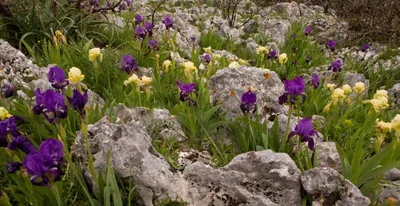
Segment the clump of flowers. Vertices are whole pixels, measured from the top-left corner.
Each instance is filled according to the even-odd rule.
[[[138,68],[136,62],[133,58],[133,57],[127,54],[123,56],[120,63],[121,67],[122,70],[128,74],[131,74],[132,71],[138,72]]]
[[[190,94],[194,93],[196,96],[197,94],[195,90],[195,83],[182,84],[182,83],[179,79],[177,82],[177,85],[180,91],[180,101],[184,102],[187,101],[192,105],[197,105],[197,102],[195,100],[191,99]]]
[[[256,110],[256,103],[257,99],[256,94],[251,91],[251,89],[248,89],[248,91],[244,93],[241,97],[241,103],[240,107],[243,113],[245,114],[251,112],[253,112],[253,114]]]
[[[374,95],[373,99],[369,100],[365,100],[364,103],[371,103],[373,107],[376,112],[379,112],[389,107],[388,100],[388,94],[386,90],[378,90]]]
[[[27,173],[31,176],[30,178],[31,182],[35,185],[42,186],[61,180],[61,176],[65,173],[61,169],[64,158],[63,149],[63,144],[58,140],[52,139],[50,138],[43,141],[39,148],[39,152],[33,152],[27,155],[24,160],[22,164]]]
[[[290,132],[288,138],[287,142],[288,141],[297,134],[300,138],[300,142],[307,142],[308,147],[310,150],[314,150],[314,144],[315,146],[314,139],[311,137],[315,135],[319,136],[318,135],[318,134],[313,128],[313,124],[310,118],[305,118],[299,121],[299,122],[296,126],[294,130],[295,131]]]
[[[305,85],[304,80],[300,77],[296,76],[293,80],[286,80],[284,81],[284,85],[285,93],[279,97],[279,104],[281,104],[281,105],[289,101],[290,104],[295,104],[298,96],[300,96],[302,99],[303,104],[305,100],[305,93],[304,95]]]
[[[136,74],[132,74],[132,76],[128,78],[129,79],[124,81],[124,85],[126,86],[130,83],[131,83],[135,86],[137,91],[139,92],[140,88],[140,87],[143,83],[142,82]]]

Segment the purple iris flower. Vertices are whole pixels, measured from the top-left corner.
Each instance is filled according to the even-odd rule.
[[[312,27],[311,26],[307,26],[305,29],[305,35],[307,36],[311,34],[312,32]]]
[[[56,167],[61,166],[61,164],[64,159],[63,149],[63,145],[61,141],[51,138],[47,138],[49,139],[44,140],[40,146],[39,149],[39,154],[41,154],[47,162],[46,162],[49,167]]]
[[[332,70],[334,72],[341,72],[342,68],[342,65],[340,60],[335,60],[337,61],[332,62],[331,66],[327,69],[330,70]]]
[[[173,22],[172,18],[168,15],[166,15],[163,20],[162,22],[163,22],[166,27],[167,30],[173,27]]]
[[[26,154],[33,154],[37,152],[36,149],[28,138],[24,136],[20,135],[12,138],[12,141],[9,143],[8,144],[7,148],[10,150],[21,150]]]
[[[127,74],[131,74],[132,70],[136,71],[137,73],[138,69],[136,62],[133,58],[133,57],[127,54],[123,56],[121,60],[121,69],[127,73]]]
[[[245,114],[251,111],[254,113],[256,110],[256,101],[257,99],[256,94],[251,92],[251,90],[250,90],[246,92],[241,96],[241,103],[240,107],[243,113]]]
[[[293,39],[296,39],[297,38],[297,34],[295,33],[293,33],[292,36]]]
[[[318,133],[313,129],[313,124],[310,118],[305,118],[301,120],[300,120],[298,124],[296,125],[295,130],[290,133],[288,137],[288,142],[293,136],[297,135],[301,137],[301,142],[308,142],[308,147],[310,150],[314,150],[314,140],[312,137],[313,135],[317,135],[318,137]]]
[[[66,87],[69,83],[69,82],[66,78],[64,70],[56,66],[52,67],[51,67],[49,72],[48,73],[48,78],[51,84],[55,89],[60,90]]]
[[[109,9],[110,7],[111,9],[112,5],[111,1],[107,1],[107,2],[106,4]]]
[[[307,64],[310,63],[311,59],[312,61],[312,56],[308,55],[306,58],[306,60],[305,60]]]
[[[127,6],[131,6],[131,0],[125,0],[125,1],[127,5]]]
[[[151,37],[153,33],[153,27],[152,23],[148,22],[146,22],[144,28],[145,26],[145,30],[147,34]]]
[[[119,5],[119,9],[120,11],[125,10],[125,4],[121,3]]]
[[[337,42],[333,40],[329,40],[327,44],[327,45],[333,53],[334,50],[335,52],[336,43]]]
[[[314,89],[318,88],[318,87],[320,84],[320,79],[318,75],[319,74],[313,74],[311,81],[312,84]]]
[[[100,5],[99,4],[98,0],[90,0],[89,3],[90,5],[96,8]]]
[[[19,162],[10,162],[6,164],[6,166],[7,172],[11,174],[15,172],[21,168],[22,164]]]
[[[66,118],[68,114],[68,109],[65,103],[65,100],[63,95],[59,93],[52,90],[48,90],[43,93],[41,93],[39,88],[35,91],[36,99],[36,103],[33,108],[33,110],[34,114],[38,115],[42,113],[49,122],[52,123],[58,118]]]
[[[155,51],[159,50],[158,44],[156,40],[152,39],[150,40],[149,40],[148,44],[149,48]]]
[[[190,37],[191,41],[194,43],[196,41],[196,37],[192,36],[194,37]]]
[[[277,52],[275,50],[271,50],[268,55],[268,59],[276,59],[277,57]]]
[[[135,17],[135,24],[138,25],[142,23],[143,21],[143,16],[140,14],[136,14]]]
[[[297,66],[298,62],[297,60],[294,60],[293,63],[294,66]]]
[[[191,100],[188,102],[190,102],[195,105],[196,102],[195,101],[190,99],[190,93],[195,93],[195,83],[183,84],[182,83],[180,80],[178,80],[177,85],[179,87],[180,91],[180,100],[182,101],[186,101]]]
[[[72,107],[81,115],[84,120],[85,118],[85,110],[84,108],[88,101],[88,95],[86,90],[82,95],[81,92],[79,90],[75,89],[73,91],[73,95],[72,97],[68,97],[69,102]]]
[[[25,169],[30,176],[31,174],[31,181],[33,184],[41,186],[46,185],[50,182],[49,176],[53,177],[52,182],[58,181],[64,173],[61,168],[62,162],[64,159],[63,148],[63,144],[59,141],[54,139],[48,138],[40,145],[39,152],[27,155],[22,164]]]
[[[142,39],[144,38],[146,34],[145,31],[144,31],[142,26],[138,25],[136,28],[135,32],[135,36],[139,38],[143,38]]]
[[[13,86],[7,82],[4,81],[2,84],[1,89],[1,93],[3,97],[8,98],[12,96],[13,96],[14,92],[15,91]]]
[[[365,52],[370,48],[370,44],[368,43],[364,44],[361,48],[361,51],[364,52]]]
[[[301,96],[302,98],[302,103],[304,103],[305,99],[305,93],[304,95],[305,85],[304,80],[300,77],[296,76],[293,80],[285,80],[284,83],[284,88],[286,92],[282,95],[279,98],[279,104],[283,104],[289,100],[291,104],[295,104],[296,102],[297,96]]]
[[[8,145],[7,136],[9,134],[13,135],[11,136],[16,136],[20,135],[15,122],[15,117],[13,116],[9,118],[0,122],[0,147],[5,147]]]
[[[211,62],[211,57],[208,53],[204,53],[206,54],[203,54],[203,58],[204,60],[207,64]]]

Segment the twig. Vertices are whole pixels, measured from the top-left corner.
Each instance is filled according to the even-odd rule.
[[[151,18],[151,22],[153,26],[154,24],[154,17],[155,13],[162,4],[165,3],[166,0],[162,0],[156,7],[152,12]]]
[[[98,12],[110,10],[114,11],[115,8],[119,6],[122,2],[122,0],[118,0],[120,1],[114,5],[113,5],[110,7],[101,8],[97,9],[93,9],[92,12],[92,13],[96,13]]]

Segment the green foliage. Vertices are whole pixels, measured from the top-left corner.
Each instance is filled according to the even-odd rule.
[[[154,139],[153,141],[153,145],[157,151],[163,155],[169,163],[170,165],[176,169],[179,169],[179,167],[177,163],[178,157],[178,152],[179,146],[176,137],[172,137],[168,139],[167,138],[163,139]]]

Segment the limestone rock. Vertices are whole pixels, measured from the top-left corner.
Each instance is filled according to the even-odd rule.
[[[283,84],[276,73],[266,69],[242,66],[238,68],[227,68],[220,70],[213,76],[211,78],[209,82],[210,96],[210,101],[215,104],[222,104],[221,108],[222,112],[226,112],[226,117],[230,119],[241,116],[244,116],[240,108],[242,94],[246,92],[250,86],[255,87],[257,96],[257,105],[259,113],[263,118],[270,113],[287,113],[287,107],[278,104],[278,97],[284,93],[284,89]]]
[[[367,197],[363,196],[359,189],[348,180],[346,179],[335,170],[330,168],[314,168],[307,171],[302,175],[301,179],[302,185],[305,190],[310,197],[312,197],[313,203],[311,204],[317,206],[322,205],[353,206],[362,206],[369,205],[370,201]],[[337,195],[337,198],[334,197]]]
[[[316,149],[315,149],[317,156],[318,167],[328,167],[333,169],[339,172],[341,172],[341,164],[340,157],[337,151],[335,142],[323,142],[316,144]]]

